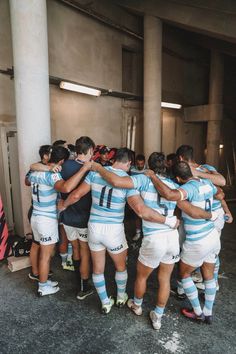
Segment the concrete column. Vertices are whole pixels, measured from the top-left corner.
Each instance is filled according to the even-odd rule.
[[[50,118],[49,95],[48,49],[47,32],[47,23],[46,0],[10,0],[10,7],[13,48],[14,72],[16,115],[18,142],[19,165],[21,188],[21,199],[24,222],[24,231],[26,232],[28,223],[26,214],[30,204],[30,189],[24,185],[24,179],[31,163],[38,160],[38,150],[40,145],[51,143]]]
[[[161,104],[162,60],[162,22],[157,18],[145,15],[144,20],[144,153],[147,158],[154,151],[161,151]]]
[[[217,105],[221,105],[223,100],[223,86],[224,72],[223,59],[220,53],[216,51],[212,51],[211,56],[210,78],[209,93],[209,106],[210,110],[209,117],[207,133],[207,163],[208,163],[218,168],[219,162],[219,147],[220,141],[221,123],[223,116],[223,112],[222,107],[218,106],[220,109],[216,109]]]

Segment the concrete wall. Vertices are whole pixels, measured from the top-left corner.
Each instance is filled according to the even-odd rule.
[[[203,104],[208,102],[208,79],[209,71],[210,53],[209,51],[194,44],[191,40],[191,33],[190,35],[185,31],[169,26],[163,26],[163,53],[162,64],[163,68],[162,77],[163,100],[166,101],[179,103],[185,106],[191,106]]]
[[[178,147],[183,144],[191,145],[194,149],[194,155],[197,162],[201,163],[205,162],[205,156],[204,152],[206,145],[206,123],[187,123],[184,121],[183,112],[182,110],[162,109],[162,150],[166,155],[175,152]]]
[[[122,33],[112,29],[82,14],[55,1],[48,1],[48,22],[49,56],[50,75],[97,87],[122,91],[122,46],[130,47],[135,50],[140,51],[142,47],[142,43]],[[52,130],[52,140],[63,138],[73,143],[78,136],[83,135],[90,135],[98,145],[104,143],[110,146],[120,146],[122,142],[121,134],[122,118],[122,99],[107,97],[95,97],[63,91],[51,86],[51,108]],[[107,7],[107,12],[109,12],[109,7]],[[143,68],[139,68],[138,72]]]
[[[134,93],[142,96],[142,79],[143,75],[142,62],[143,42],[99,22],[55,0],[47,0],[48,12],[49,70],[51,76],[55,76],[100,88],[122,91],[122,47],[127,48],[137,53],[133,89]],[[52,141],[61,138],[73,143],[78,136],[85,135],[91,136],[97,144],[105,144],[118,147],[126,145],[127,129],[127,122],[130,117],[137,117],[135,149],[137,153],[143,153],[143,125],[142,104],[112,97],[94,97],[60,90],[57,86],[50,85],[51,109]],[[180,103],[185,106],[206,104],[208,100],[209,62],[209,51],[194,44],[191,39],[191,33],[169,26],[163,25],[163,51],[162,100],[172,102]],[[162,149],[165,154],[174,152],[179,145],[184,144],[194,145],[196,161],[205,162],[204,150],[206,146],[206,123],[184,123],[183,111],[163,110],[162,123]],[[81,2],[115,22],[142,35],[142,18],[134,15],[114,5],[114,2],[105,0],[89,2],[81,0]],[[0,0],[0,70],[13,66],[9,5],[7,0]],[[0,74],[0,121],[7,122],[15,121],[14,85],[12,80],[7,76]],[[221,157],[221,168],[225,169],[225,157],[230,156],[230,168],[233,169],[231,141],[235,135],[235,121],[225,122],[222,132],[222,140],[226,145]]]

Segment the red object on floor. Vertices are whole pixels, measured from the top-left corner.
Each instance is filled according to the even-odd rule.
[[[4,213],[2,201],[1,196],[0,197],[0,261],[9,255],[10,248],[8,244],[8,236],[9,238],[8,228],[6,222],[5,213]]]

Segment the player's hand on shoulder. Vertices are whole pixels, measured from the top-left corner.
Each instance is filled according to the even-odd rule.
[[[56,173],[61,172],[62,168],[61,165],[57,164],[53,164],[55,165],[52,165],[50,170],[52,170],[50,171]]]
[[[98,163],[94,161],[92,161],[92,163],[91,170],[95,172],[99,170],[99,167],[102,166]]]
[[[154,171],[150,169],[146,169],[144,173],[147,177],[151,177],[155,175],[155,172]]]
[[[83,165],[83,169],[87,171],[91,170],[91,169],[93,162],[94,161],[86,161]]]

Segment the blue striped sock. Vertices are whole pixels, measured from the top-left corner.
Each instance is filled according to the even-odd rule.
[[[94,274],[93,272],[92,276],[93,282],[97,292],[102,304],[108,304],[110,301],[107,294],[105,282],[104,274]]]
[[[128,276],[127,274],[127,270],[124,270],[126,271],[120,272],[116,271],[115,275],[115,279],[117,287],[117,298],[119,299],[123,299],[125,293],[127,281]]]
[[[198,297],[198,292],[196,287],[191,277],[186,278],[182,279],[182,283],[185,293],[187,296],[191,304],[196,315],[201,315],[202,311]]]
[[[218,276],[220,265],[219,255],[216,260],[214,271],[214,278],[217,283],[218,280]]]
[[[133,300],[135,305],[138,306],[142,306],[143,298],[140,299],[135,297],[135,295]]]
[[[204,315],[208,316],[212,315],[212,310],[215,298],[216,292],[216,283],[214,277],[213,279],[205,281],[204,280],[205,288],[205,302],[203,310]]]
[[[165,308],[166,307],[162,307],[156,306],[154,310],[159,318],[161,318],[164,312]]]

